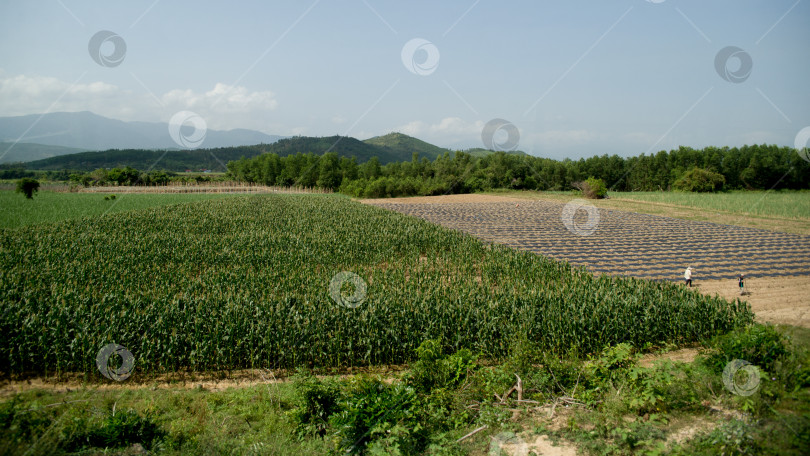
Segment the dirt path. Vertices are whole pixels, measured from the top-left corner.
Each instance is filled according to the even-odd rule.
[[[8,380],[0,381],[0,398],[33,390],[45,390],[60,393],[65,393],[77,390],[105,391],[150,389],[155,390],[169,390],[198,389],[211,392],[223,391],[233,388],[245,388],[261,385],[272,387],[279,384],[293,382],[294,370],[247,369],[220,373],[169,374],[145,378],[133,377],[120,382],[103,380],[85,381],[82,374],[76,373],[45,377],[36,377],[23,380]],[[341,369],[315,376],[319,378],[347,378],[355,375],[364,374],[381,377],[383,382],[390,383],[401,376],[406,370],[406,365],[380,366]]]

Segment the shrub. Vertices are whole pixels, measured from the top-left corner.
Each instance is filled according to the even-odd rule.
[[[468,373],[476,364],[475,356],[467,349],[462,349],[449,356],[443,355],[440,340],[429,339],[422,342],[416,350],[418,359],[413,365],[408,379],[409,383],[420,391],[429,392],[433,389],[450,387],[458,385],[466,377]]]
[[[157,441],[165,437],[165,432],[156,424],[152,420],[150,416],[141,416],[135,411],[130,410],[115,414],[111,414],[99,425],[77,435],[71,440],[66,443],[66,449],[73,450],[84,447],[109,448],[119,448],[139,443],[148,449]]]
[[[773,372],[776,363],[785,359],[789,354],[785,338],[771,325],[754,324],[743,329],[736,330],[715,338],[709,344],[717,350],[705,359],[704,363],[716,373],[722,372],[727,363],[735,359],[741,359],[749,362],[766,371]]]
[[[725,177],[721,174],[705,169],[695,167],[685,173],[673,183],[673,188],[680,191],[697,192],[714,192],[722,190],[725,183]]]
[[[295,380],[294,387],[295,387],[297,407],[290,411],[289,415],[296,424],[296,432],[300,438],[313,434],[322,436],[326,433],[329,418],[338,411],[341,392],[338,384],[332,381],[322,381],[305,371],[300,371]]]
[[[417,418],[418,401],[414,389],[401,383],[387,385],[380,380],[367,378],[358,378],[340,403],[340,411],[331,417],[330,422],[335,430],[336,443],[344,453],[362,453],[370,442],[388,439],[382,446],[390,448],[394,447],[404,454],[417,454],[427,442],[427,436]]]
[[[615,346],[605,348],[598,358],[593,360],[589,366],[596,380],[600,380],[613,382],[620,378],[624,377],[624,371],[634,366],[636,362],[636,358],[633,354],[633,346],[627,343],[622,343]]]
[[[601,179],[591,177],[586,180],[587,181],[574,183],[573,186],[580,190],[585,197],[591,199],[603,199],[607,194],[607,188],[605,182]]]
[[[31,178],[25,177],[20,179],[17,183],[16,192],[19,193],[23,193],[27,199],[33,199],[33,194],[39,190],[40,184],[38,180]]]

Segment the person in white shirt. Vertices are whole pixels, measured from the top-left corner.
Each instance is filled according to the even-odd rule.
[[[691,266],[684,271],[685,284],[690,287],[692,286],[692,270]]]

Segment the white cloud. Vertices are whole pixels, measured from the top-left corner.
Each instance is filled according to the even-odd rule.
[[[473,144],[481,143],[481,133],[484,126],[484,122],[479,120],[473,121],[467,121],[458,117],[446,117],[435,123],[429,123],[419,120],[412,121],[396,128],[393,130],[439,145],[450,145],[458,143]]]
[[[93,110],[101,107],[109,101],[119,96],[123,91],[116,86],[102,82],[94,82],[86,84],[77,83],[73,84],[50,77],[19,75],[0,78],[0,113],[5,116],[13,116],[40,113],[48,111],[70,111]]]
[[[278,104],[272,91],[263,91],[251,92],[243,86],[232,86],[218,82],[212,90],[202,93],[196,93],[190,89],[182,90],[176,89],[164,94],[161,98],[164,104],[168,106],[176,106],[181,109],[230,113],[254,110],[274,110]]]
[[[0,71],[0,116],[16,116],[49,112],[68,112],[89,111],[118,120],[168,121],[175,112],[182,110],[194,111],[205,119],[209,128],[226,130],[236,128],[254,129],[271,133],[278,133],[268,130],[267,113],[276,109],[279,103],[272,91],[251,91],[245,87],[217,83],[210,91],[196,92],[190,89],[175,89],[156,96],[157,100],[146,91],[124,89],[115,85],[99,81],[75,84],[50,77],[23,75],[10,76]]]

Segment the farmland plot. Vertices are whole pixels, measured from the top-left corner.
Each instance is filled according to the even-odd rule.
[[[515,340],[524,336],[550,350],[589,353],[623,341],[636,344],[695,341],[753,320],[748,304],[704,296],[676,285],[605,276],[595,277],[581,269],[536,255],[486,243],[464,233],[337,196],[257,195],[192,203],[0,231],[0,371],[6,374],[72,372],[98,373],[95,363],[99,350],[111,343],[126,347],[135,359],[136,375],[186,370],[209,371],[282,366],[351,366],[401,363],[411,360],[415,349],[425,338],[441,338],[449,348],[469,348],[496,359],[507,355]]]
[[[567,261],[595,273],[663,280],[681,280],[684,268],[691,265],[695,270],[695,279],[732,279],[743,273],[749,277],[810,276],[810,236],[774,232],[737,226],[691,221],[625,211],[598,209],[598,219],[589,230],[568,229],[562,220],[565,204],[547,201],[514,200],[509,202],[465,202],[441,204],[398,202],[372,200],[371,204],[428,220],[446,227],[463,231],[485,240]],[[573,225],[588,227],[590,215],[581,210],[574,212]]]

